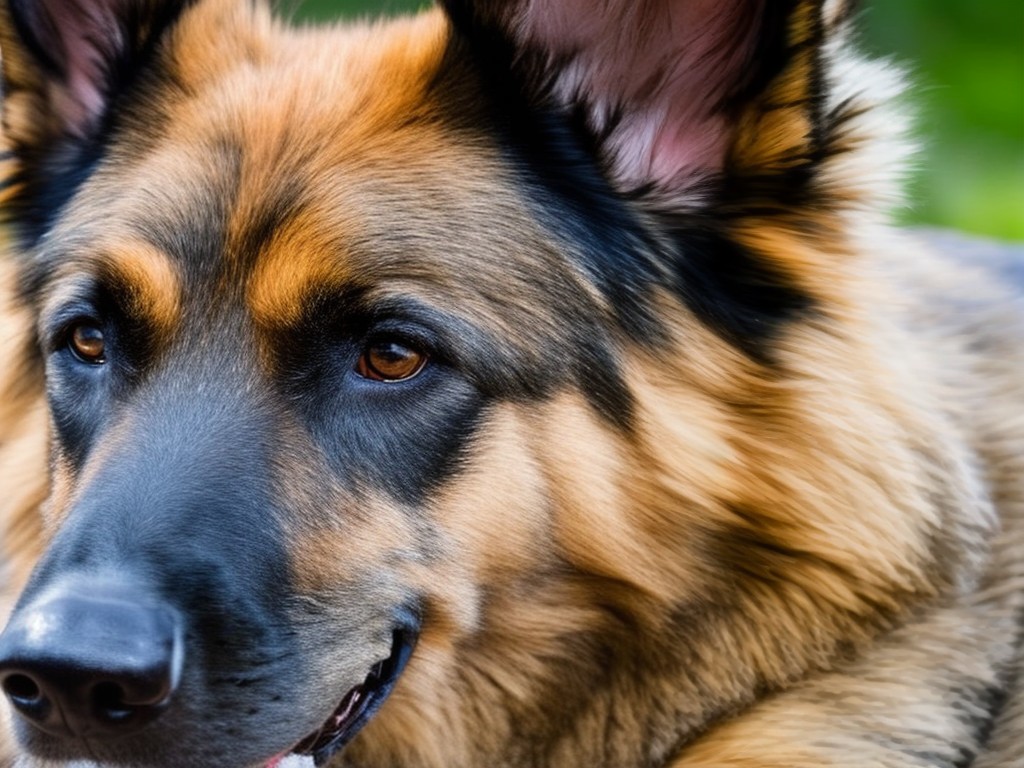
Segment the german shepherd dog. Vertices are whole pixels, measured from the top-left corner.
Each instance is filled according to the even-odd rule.
[[[0,645],[0,679],[9,726],[3,766],[238,768],[308,765],[360,768],[1004,768],[1024,765],[1024,682],[1020,652],[1024,585],[1024,263],[999,248],[936,245],[888,225],[907,145],[900,73],[855,53],[852,5],[844,0],[447,0],[411,19],[303,30],[278,22],[260,0],[0,0],[7,229],[0,298],[0,501],[12,608]]]

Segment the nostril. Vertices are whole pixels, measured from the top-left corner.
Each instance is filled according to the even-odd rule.
[[[12,674],[5,678],[2,684],[3,691],[13,702],[28,704],[37,703],[42,697],[42,691],[37,683],[29,676],[22,674]]]
[[[92,707],[95,715],[110,725],[116,725],[129,720],[140,709],[137,705],[127,703],[127,694],[124,688],[115,682],[102,682],[95,685],[91,692]]]
[[[19,672],[14,672],[6,676],[0,685],[5,695],[15,709],[31,721],[42,723],[50,720],[53,714],[52,703],[38,681],[29,675]]]

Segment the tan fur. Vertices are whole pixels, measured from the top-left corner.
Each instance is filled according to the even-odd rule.
[[[33,342],[33,332],[26,312],[12,302],[14,273],[9,264],[0,266],[0,277],[3,287],[0,297],[0,317],[4,318],[0,338],[0,356],[10,362],[0,375],[0,421],[4,426],[0,446],[0,477],[7,492],[0,497],[5,523],[4,544],[4,561],[7,567],[5,591],[8,601],[16,595],[38,553],[40,526],[37,516],[37,508],[46,495],[47,428],[39,372],[15,362],[23,359],[25,347]]]
[[[718,728],[682,755],[677,766],[797,766],[848,765],[855,754],[858,765],[885,767],[946,764],[963,758],[955,750],[959,711],[978,705],[955,697],[959,677],[984,679],[997,686],[996,674],[1012,675],[1021,655],[1011,639],[1019,635],[1021,610],[1024,605],[1024,560],[1019,543],[1024,532],[1024,493],[1020,484],[1022,465],[1019,404],[1024,393],[1019,372],[1024,361],[1019,341],[1022,326],[1020,315],[1005,314],[1012,301],[976,267],[968,270],[934,258],[909,240],[893,238],[918,259],[900,260],[898,288],[923,290],[931,303],[903,305],[902,321],[930,326],[934,346],[916,349],[932,357],[930,370],[941,371],[921,389],[943,390],[943,409],[950,413],[951,428],[971,434],[991,470],[986,479],[1001,514],[1001,534],[993,541],[977,586],[970,582],[928,614],[909,622],[880,641],[859,660],[833,673],[807,682],[751,711],[748,715]],[[1011,768],[1022,764],[1020,714],[1011,704],[979,764]],[[954,321],[940,309],[951,295],[970,296],[978,314]],[[986,339],[966,348],[966,339]],[[891,326],[888,339],[902,330]],[[893,262],[883,255],[890,273]],[[958,327],[966,319],[971,328]]]

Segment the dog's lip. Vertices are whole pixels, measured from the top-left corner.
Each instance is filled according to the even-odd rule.
[[[320,728],[304,738],[290,750],[289,754],[312,757],[316,766],[326,765],[330,758],[346,746],[377,711],[390,693],[412,655],[418,634],[412,627],[394,630],[391,656],[376,664],[362,683],[349,690],[342,698],[340,703]],[[282,757],[277,757],[267,763],[267,768],[271,768],[281,761]]]

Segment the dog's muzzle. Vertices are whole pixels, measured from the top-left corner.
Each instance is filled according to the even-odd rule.
[[[105,584],[79,584],[56,587],[16,611],[0,639],[0,686],[15,710],[33,726],[59,738],[73,738],[124,735],[156,719],[166,708],[177,687],[183,662],[184,642],[181,619],[173,609],[133,591]]]

